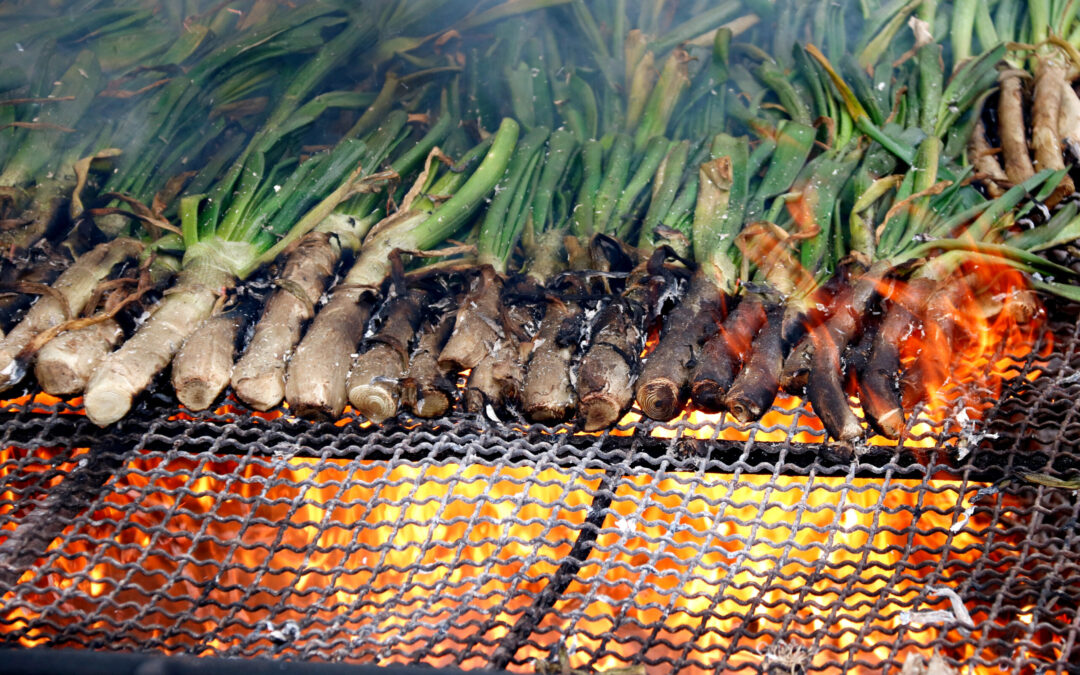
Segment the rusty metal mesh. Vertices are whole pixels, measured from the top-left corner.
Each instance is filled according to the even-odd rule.
[[[403,418],[377,428],[351,418],[314,425],[277,413],[259,418],[227,407],[196,417],[165,411],[168,400],[150,395],[126,422],[98,431],[69,403],[33,399],[7,404],[0,435],[0,586],[0,638],[4,644],[178,653],[534,669],[536,662],[568,657],[573,667],[598,671],[640,663],[650,672],[898,672],[908,654],[939,652],[954,666],[995,667],[1011,673],[1068,672],[1080,661],[1080,507],[1074,490],[1038,483],[1077,477],[1080,457],[1078,325],[1055,325],[1054,338],[1025,356],[994,361],[1007,374],[1002,392],[974,390],[964,404],[981,423],[954,409],[945,422],[914,425],[908,443],[930,446],[911,454],[871,445],[852,449],[823,446],[819,423],[800,402],[783,398],[767,422],[743,427],[726,418],[661,425],[632,421],[602,436],[460,416],[432,423]]]

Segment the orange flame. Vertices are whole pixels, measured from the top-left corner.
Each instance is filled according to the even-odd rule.
[[[448,667],[465,648],[464,668],[485,666],[488,646],[499,642],[568,554],[601,476],[597,471],[448,465],[387,466],[298,458],[280,462],[197,461],[156,456],[137,459],[125,466],[89,518],[64,533],[71,543],[60,556],[56,547],[19,581],[35,588],[6,594],[0,614],[0,631],[19,632],[22,645],[79,646],[80,634],[105,634],[123,625],[129,636],[112,647],[135,648],[148,641],[171,653],[270,649],[272,628],[291,621],[310,627],[292,639],[285,653],[298,654],[319,640],[358,635],[345,649],[348,659],[386,664],[416,660]],[[978,485],[946,481],[917,482],[718,474],[707,483],[690,473],[673,473],[631,476],[620,481],[591,557],[516,658],[544,660],[565,637],[572,666],[602,670],[628,664],[647,643],[649,659],[684,659],[684,673],[712,672],[722,659],[729,671],[768,661],[776,645],[765,631],[787,635],[787,647],[805,650],[805,666],[835,673],[847,658],[857,659],[854,672],[872,672],[893,654],[898,633],[908,641],[898,657],[914,652],[929,655],[942,628],[909,626],[901,611],[949,608],[939,599],[916,601],[923,589],[919,575],[937,572],[959,584],[992,537],[997,548],[1018,536],[990,523],[988,509],[953,527]],[[945,655],[966,660],[978,654],[971,642],[945,640]],[[94,614],[90,621],[71,615],[75,610]],[[990,618],[972,607],[976,623]]]
[[[1036,344],[1041,347],[1034,360],[1045,359],[1053,349],[1053,335],[1046,327],[1046,313],[1028,289],[1024,275],[1008,265],[985,262],[966,265],[937,288],[948,290],[939,294],[936,307],[911,307],[923,327],[910,333],[901,345],[902,365],[909,371],[921,357],[938,368],[920,372],[927,376],[919,384],[921,405],[907,413],[916,415],[901,442],[868,432],[870,445],[928,448],[939,446],[943,440],[954,444],[1000,396],[1004,384],[1021,373]],[[824,441],[824,429],[806,401],[780,393],[771,409],[755,424],[743,425],[726,413],[709,414],[689,407],[671,422],[672,428],[658,427],[651,432],[654,437],[682,437],[708,440],[813,443]],[[911,302],[903,283],[882,284],[880,289],[888,301]],[[626,415],[612,434],[629,435],[642,417],[637,408]],[[944,313],[957,327],[947,334],[934,318]],[[865,418],[856,393],[850,391],[852,408],[858,417]],[[1032,381],[1042,373],[1038,368],[1029,368],[1026,377]]]
[[[1001,385],[1021,371],[1035,344],[1042,342],[1041,359],[1053,348],[1052,334],[1045,328],[1046,315],[1020,272],[1006,265],[990,263],[969,263],[963,266],[932,295],[922,313],[923,332],[912,335],[903,345],[905,365],[909,366],[919,360],[941,366],[933,371],[922,371],[930,377],[923,383],[924,395],[930,409],[943,409],[960,403],[979,412],[1000,395]],[[1032,380],[1040,374],[1037,368],[1027,375]],[[953,331],[946,330],[949,323],[956,325]]]

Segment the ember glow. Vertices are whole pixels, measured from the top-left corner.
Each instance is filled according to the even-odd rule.
[[[284,461],[211,461],[205,456],[139,458],[126,465],[84,522],[65,531],[66,549],[54,542],[45,558],[19,581],[27,586],[4,596],[0,627],[24,645],[78,646],[123,626],[125,639],[108,648],[244,655],[285,642],[288,655],[330,651],[347,660],[480,667],[569,553],[602,477],[595,471],[423,464],[393,466],[295,458]],[[990,539],[1005,543],[1015,536],[990,520],[993,507],[1008,509],[1007,497],[972,504],[978,485],[947,481],[863,480],[745,475],[699,475],[671,472],[656,476],[635,475],[619,480],[592,555],[517,656],[513,671],[531,672],[533,659],[549,659],[561,644],[575,667],[606,668],[673,658],[684,673],[741,671],[795,652],[806,667],[830,673],[846,663],[857,672],[877,672],[879,663],[936,647],[953,659],[1003,656],[964,640],[957,626],[917,625],[926,611],[951,611],[949,601],[928,592],[928,580],[957,590],[976,625],[988,620],[989,606],[964,581]],[[7,455],[32,463],[35,453],[10,450]],[[670,662],[647,667],[649,673],[672,673]],[[10,482],[3,504],[19,502]],[[997,613],[1002,626],[1024,618]]]

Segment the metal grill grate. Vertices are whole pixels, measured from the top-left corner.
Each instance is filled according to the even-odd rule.
[[[568,656],[573,667],[599,670],[640,663],[650,672],[897,672],[909,653],[939,651],[952,665],[996,667],[1009,672],[1073,672],[1080,661],[1080,508],[1075,491],[1030,482],[1030,472],[1074,480],[1080,465],[1076,401],[1080,391],[1080,325],[1055,325],[1055,339],[1024,357],[994,361],[1008,375],[1001,396],[969,387],[968,405],[984,411],[982,424],[962,423],[956,409],[941,423],[920,426],[907,442],[932,446],[914,456],[875,446],[860,447],[855,458],[820,443],[817,420],[797,401],[781,400],[782,424],[740,426],[726,418],[665,426],[633,421],[602,435],[457,417],[431,424],[403,418],[377,429],[354,419],[313,425],[283,416],[255,417],[227,408],[191,419],[150,396],[129,420],[107,432],[95,429],[69,403],[34,401],[7,406],[0,445],[8,448],[0,465],[0,631],[4,644],[216,655],[534,669],[534,662]]]

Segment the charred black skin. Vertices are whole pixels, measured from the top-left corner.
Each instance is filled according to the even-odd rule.
[[[843,382],[843,365],[840,358],[840,354],[851,338],[845,327],[827,324],[814,329],[814,353],[807,383],[807,393],[814,411],[821,420],[830,437],[840,441],[850,441],[861,435],[861,426],[849,405]]]
[[[576,392],[579,400],[578,413],[582,427],[587,431],[601,430],[616,423],[633,401],[635,381],[639,374],[641,365],[640,352],[646,337],[646,318],[649,313],[641,298],[624,295],[607,304],[598,316],[587,348],[578,366]]]
[[[822,324],[831,317],[830,309],[836,298],[847,284],[839,285],[837,279],[833,278],[817,291],[810,301],[802,303],[802,307],[792,307],[785,313],[782,337],[784,360],[780,377],[780,387],[787,394],[800,397],[806,396],[806,389],[813,358],[814,342],[809,327]]]
[[[691,391],[693,403],[700,409],[710,413],[720,412],[725,406],[725,397],[736,378],[736,373],[745,358],[754,336],[767,319],[762,299],[756,294],[747,294],[726,318],[718,331],[703,343],[692,374]]]
[[[588,346],[579,364],[577,375],[578,412],[581,427],[590,432],[614,425],[629,408],[634,398],[634,386],[641,369],[641,354],[650,325],[662,310],[663,298],[672,289],[677,287],[678,281],[673,272],[664,266],[665,251],[658,249],[644,266],[631,274],[626,290],[603,307],[592,328]]]
[[[415,332],[423,316],[423,309],[429,298],[424,289],[414,288],[404,292],[400,289],[395,297],[386,299],[371,320],[373,334],[362,341],[357,349],[360,354],[365,353],[380,345],[385,345],[397,352],[407,355]]]
[[[821,321],[821,312],[817,311],[808,312],[804,308],[789,306],[782,314],[778,320],[781,325],[780,331],[781,349],[784,357],[791,353],[798,344],[807,336],[808,326]]]
[[[735,418],[746,424],[759,419],[772,405],[779,390],[779,380],[784,361],[784,306],[775,305],[768,308],[765,321],[754,338],[751,348],[751,357],[739,374],[725,400],[725,405]]]
[[[411,356],[407,376],[402,382],[402,402],[420,417],[436,417],[445,414],[452,405],[457,393],[455,382],[451,379],[453,371],[438,364],[438,355],[453,330],[455,316],[453,312],[447,311],[441,314],[433,313],[420,330],[416,349]]]
[[[899,393],[899,380],[901,373],[899,346],[905,333],[909,331],[916,318],[901,305],[894,303],[888,310],[881,325],[874,335],[870,352],[865,362],[857,370],[858,386],[863,409],[867,419],[875,431],[890,439],[899,439],[907,426]]]
[[[866,368],[869,361],[874,339],[881,321],[874,321],[872,317],[864,317],[864,321],[861,327],[861,333],[858,340],[850,342],[842,356],[842,362],[846,365],[843,379],[845,392],[850,396],[856,395],[858,391],[858,374]]]
[[[373,334],[363,340],[353,361],[347,384],[349,399],[355,410],[373,422],[379,423],[397,414],[400,406],[400,382],[407,374],[411,346],[429,298],[428,294],[419,288],[405,289],[402,283],[394,296],[386,300],[372,321]]]
[[[491,345],[505,338],[501,318],[504,308],[501,297],[504,281],[490,266],[481,267],[478,274],[474,277],[458,311],[454,329],[439,357],[440,365],[452,366],[460,370],[475,368],[482,360],[490,355]]]
[[[17,323],[25,309],[29,307],[37,295],[27,292],[26,284],[50,285],[72,262],[72,257],[66,253],[67,248],[63,246],[55,246],[44,240],[22,254],[17,253],[15,258],[4,257],[0,262],[0,328],[7,330]]]
[[[484,344],[482,357],[471,368],[463,396],[465,410],[472,413],[486,412],[489,407],[494,410],[501,411],[519,402],[524,378],[524,365],[520,359],[521,340],[532,338],[522,323],[527,321],[528,312],[517,314],[508,311],[509,305],[505,297],[506,285],[501,278],[497,278],[498,290],[495,299],[495,311],[490,314],[478,315],[478,321],[483,321],[485,316],[499,327]],[[461,325],[461,314],[446,349],[452,344]],[[440,361],[445,357],[445,349]]]
[[[8,330],[16,324],[23,313],[37,296],[29,292],[30,288],[29,284],[49,285],[57,278],[64,268],[57,265],[43,265],[25,270],[21,270],[10,264],[4,264],[0,275],[0,327]]]
[[[635,266],[635,260],[629,253],[626,246],[618,240],[606,234],[597,234],[592,237],[589,243],[589,251],[596,268],[603,271],[618,273],[629,273]]]
[[[689,290],[682,302],[672,311],[665,323],[664,332],[657,346],[648,357],[637,387],[636,399],[643,412],[654,420],[667,421],[675,417],[682,409],[689,395],[691,369],[710,325],[715,325],[710,316],[721,309],[725,294],[700,270],[692,277]]]
[[[811,336],[807,335],[793,348],[784,361],[780,381],[780,385],[787,394],[794,396],[805,396],[808,377],[812,366],[813,350],[813,340]]]
[[[853,289],[844,290],[838,299],[836,312],[826,323],[815,326],[811,333],[814,350],[807,382],[807,394],[814,411],[821,420],[827,432],[833,439],[847,442],[859,437],[862,433],[861,423],[850,407],[844,385],[845,368],[841,358],[850,342],[859,335],[862,307],[856,307],[855,293]]]
[[[850,342],[859,338],[868,312],[877,300],[881,278],[875,273],[857,277],[845,285],[836,297],[835,311],[827,322],[815,326],[811,332],[814,352],[807,382],[807,395],[813,408],[831,437],[842,442],[852,441],[863,435],[862,423],[850,407],[845,387],[845,379],[848,367],[843,358]]]
[[[231,319],[236,322],[237,328],[234,346],[237,354],[241,353],[250,337],[250,329],[259,318],[267,295],[265,288],[261,289],[252,288],[250,284],[246,284],[237,294],[233,305],[224,312],[223,316]]]
[[[579,304],[572,301],[563,302],[553,297],[549,302],[527,365],[524,385],[521,396],[523,409],[529,420],[546,423],[560,423],[575,413],[577,399],[573,384],[571,371],[583,327],[583,311]]]

